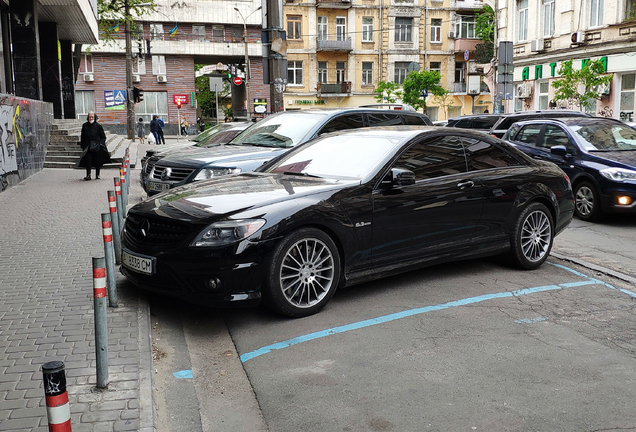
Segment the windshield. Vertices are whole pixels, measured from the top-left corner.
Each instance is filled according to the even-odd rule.
[[[362,179],[371,173],[399,143],[401,139],[383,137],[381,136],[338,135],[336,136],[326,137],[304,145],[297,151],[291,151],[264,172],[294,174],[322,177],[351,178]]]
[[[608,124],[608,123],[597,122],[597,123],[584,126],[570,126],[584,141],[584,148],[589,151],[609,151],[636,150],[636,131],[629,127],[621,124],[615,123]]]
[[[286,112],[286,113],[269,117],[251,126],[233,140],[230,144],[237,145],[251,145],[267,147],[272,147],[289,148],[301,142],[309,132],[321,122],[322,122],[327,114],[317,113],[294,113]]]
[[[241,130],[235,129],[231,129],[227,130],[224,130],[210,136],[199,142],[195,145],[199,147],[211,147],[220,145],[229,142],[241,132]]]
[[[202,132],[193,138],[192,137],[192,141],[199,142],[205,139],[207,139],[210,135],[214,134],[219,130],[220,130],[223,125],[216,125]]]

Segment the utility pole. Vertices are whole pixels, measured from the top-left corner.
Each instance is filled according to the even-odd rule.
[[[258,11],[262,9],[261,5],[244,18],[240,11],[236,6],[233,10],[237,11],[243,21],[244,27],[244,31],[243,35],[244,39],[245,57],[245,63],[246,67],[245,76],[246,102],[245,104],[247,116],[247,121],[251,121],[251,113],[249,105],[250,101],[249,90],[250,70],[249,59],[248,44],[246,24],[247,19],[253,14]]]
[[[271,113],[276,113],[284,110],[284,101],[283,94],[286,88],[287,78],[286,43],[283,38],[283,7],[282,0],[263,0],[264,7],[263,20],[265,27],[263,30],[267,35],[267,42],[263,44],[263,61],[268,63],[268,81],[264,84],[270,84]]]
[[[129,0],[125,0],[125,38],[126,72],[126,94],[127,134],[127,138],[134,141],[134,123],[135,111],[133,96],[132,63],[132,54],[131,27],[130,22],[131,18],[130,13],[130,7]]]

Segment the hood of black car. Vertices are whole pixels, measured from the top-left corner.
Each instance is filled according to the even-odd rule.
[[[607,165],[613,166],[612,162],[617,162],[624,165],[632,167],[632,169],[636,169],[636,150],[627,150],[623,151],[617,151],[603,152],[593,151],[588,153],[595,158],[601,160],[609,161],[610,163]]]
[[[135,206],[131,211],[140,214],[152,214],[162,217],[166,217],[183,221],[193,221],[214,220],[243,211],[257,208],[284,201],[291,200],[351,185],[359,184],[359,179],[328,179],[279,174],[245,173],[234,176],[228,176],[195,183],[180,187],[154,197]]]
[[[158,162],[157,166],[202,167],[207,165],[224,166],[236,165],[242,161],[260,159],[264,161],[268,160],[290,149],[270,148],[265,148],[253,146],[223,146],[208,148],[198,148],[194,151],[182,152],[171,154]]]

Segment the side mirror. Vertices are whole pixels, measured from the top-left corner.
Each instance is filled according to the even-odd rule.
[[[550,148],[550,152],[555,155],[562,156],[566,156],[567,154],[567,150],[565,146],[561,145],[555,145],[557,146],[553,146]]]
[[[387,181],[383,182],[385,184],[391,186],[406,186],[415,184],[415,174],[411,171],[406,169],[398,168],[392,168],[388,176]]]

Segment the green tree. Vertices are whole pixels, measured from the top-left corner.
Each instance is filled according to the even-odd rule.
[[[561,77],[553,81],[551,85],[555,90],[554,101],[565,101],[571,104],[578,106],[580,110],[591,105],[593,99],[598,101],[601,97],[599,91],[601,87],[609,85],[612,79],[612,74],[606,74],[605,67],[603,63],[599,60],[590,60],[580,71],[573,68],[573,60],[566,60],[559,66],[558,73]]]
[[[115,38],[116,34],[123,34],[126,22],[130,23],[133,39],[137,34],[138,30],[136,25],[134,24],[134,20],[148,13],[156,10],[156,5],[154,0],[98,0],[98,10],[100,39],[107,42],[112,42]],[[126,4],[128,4],[130,13],[126,16]]]
[[[203,117],[216,117],[216,96],[214,92],[210,90],[209,77],[206,76],[196,77],[195,81],[197,104]],[[224,80],[223,87],[219,92],[218,96],[219,104],[228,96],[231,90],[229,81]],[[195,64],[195,72],[200,69],[205,65]]]
[[[401,93],[399,90],[399,85],[393,82],[389,82],[379,81],[375,90],[374,91],[375,95],[374,97],[376,101],[382,103],[382,102],[395,103],[397,99],[401,97]]]
[[[476,13],[475,28],[475,32],[478,38],[488,44],[493,45],[495,44],[494,35],[495,29],[494,25],[495,21],[495,15],[493,9],[489,5],[485,5]]]
[[[402,95],[402,101],[417,110],[421,108],[425,114],[427,110],[426,98],[430,95],[435,96],[442,96],[448,92],[439,85],[441,78],[441,74],[437,71],[412,71],[407,76],[402,85],[403,90]]]
[[[435,95],[432,97],[432,101],[441,108],[444,113],[446,118],[448,118],[448,109],[454,105],[454,97],[451,93],[447,91],[443,94],[439,95]]]

